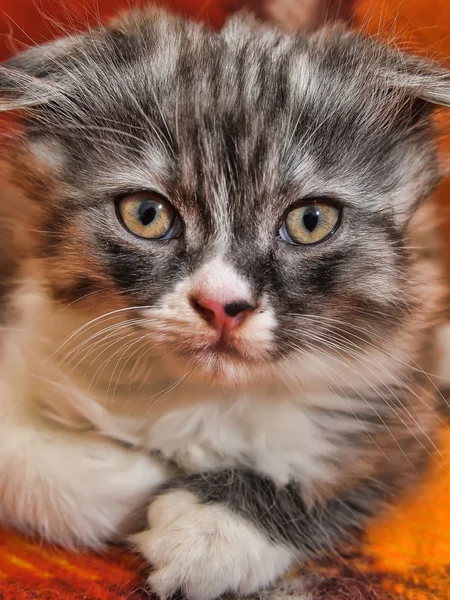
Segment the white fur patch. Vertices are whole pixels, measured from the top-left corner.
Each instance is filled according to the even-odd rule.
[[[239,301],[245,301],[253,303],[248,285],[242,277],[228,264],[220,259],[215,259],[206,263],[198,270],[193,278],[192,285],[192,292],[202,296],[210,297],[215,300],[224,304]]]
[[[155,569],[149,578],[149,586],[164,600],[180,589],[192,600],[212,600],[227,592],[249,594],[276,581],[289,566],[294,557],[293,551],[281,546],[275,546],[251,524],[222,505],[208,505],[200,504],[194,494],[184,491],[174,491],[161,496],[150,506],[148,514],[150,530],[134,536],[133,540]]]
[[[332,456],[339,450],[335,443],[329,439],[308,410],[301,406],[296,406],[287,399],[278,396],[277,403],[269,401],[261,396],[247,398],[243,393],[238,401],[223,400],[217,395],[201,396],[198,389],[198,397],[205,400],[201,403],[191,404],[184,408],[168,411],[149,428],[147,445],[153,449],[158,449],[169,459],[173,460],[188,472],[200,472],[231,466],[246,466],[257,469],[281,485],[286,485],[293,477],[300,482],[305,490],[318,484],[334,482],[335,472],[327,457]],[[359,424],[353,419],[347,425],[349,429]]]
[[[63,147],[54,139],[50,140],[46,139],[45,140],[37,139],[30,142],[29,146],[36,158],[56,173],[63,168],[66,157],[65,156]]]

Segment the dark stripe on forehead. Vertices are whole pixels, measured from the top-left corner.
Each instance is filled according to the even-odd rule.
[[[122,65],[128,68],[132,64],[139,60],[142,60],[142,41],[135,37],[118,30],[107,30],[105,40],[108,45],[108,52],[99,53],[99,61],[103,59],[117,67]],[[157,36],[153,35],[145,35],[145,39],[147,52],[147,57],[151,59],[157,46]]]

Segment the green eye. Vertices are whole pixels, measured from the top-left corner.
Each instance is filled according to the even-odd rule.
[[[298,206],[288,213],[279,233],[283,240],[292,244],[307,245],[316,244],[323,241],[333,234],[339,225],[340,219],[340,209],[330,204],[323,202],[316,202],[308,205]]]
[[[130,232],[139,237],[150,240],[165,239],[177,237],[181,231],[181,222],[176,211],[170,202],[153,192],[137,192],[126,195],[119,200],[117,207],[118,215],[123,226]]]

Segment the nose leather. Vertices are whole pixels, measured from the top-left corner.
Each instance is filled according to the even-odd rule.
[[[254,312],[257,307],[244,300],[238,300],[224,304],[217,300],[207,297],[195,297],[191,299],[191,305],[202,318],[222,336],[228,334],[234,330]]]

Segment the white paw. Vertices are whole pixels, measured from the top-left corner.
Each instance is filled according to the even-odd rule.
[[[180,490],[167,493],[157,498],[151,505],[148,512],[150,529],[133,537],[135,543],[154,568],[149,580],[150,589],[164,599],[181,590],[190,600],[212,600],[227,592],[248,594],[270,585],[290,566],[294,554],[286,547],[273,545],[256,527],[220,504],[202,505],[192,493]]]

